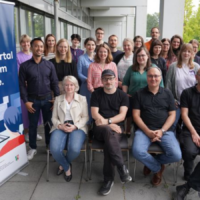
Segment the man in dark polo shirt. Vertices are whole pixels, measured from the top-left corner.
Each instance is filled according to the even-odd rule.
[[[198,84],[183,91],[181,97],[181,114],[183,121],[183,125],[182,132],[180,135],[180,140],[182,153],[184,162],[183,167],[184,165],[184,179],[187,180],[192,172],[194,165],[194,160],[196,157],[200,152],[200,70],[198,70],[196,76],[196,77]]]
[[[37,149],[36,141],[37,131],[37,127],[40,111],[42,111],[45,133],[45,141],[48,148],[50,139],[50,135],[49,133],[51,124],[52,110],[52,97],[51,93],[52,89],[55,97],[59,95],[58,81],[55,69],[52,63],[43,59],[42,55],[44,48],[44,44],[41,38],[34,38],[31,42],[31,48],[33,56],[31,59],[25,62],[20,65],[19,76],[19,80],[21,97],[25,104],[28,111],[29,121],[29,143],[30,149],[27,156],[30,161],[37,152],[36,147]]]
[[[162,78],[162,74],[161,70],[157,67],[150,67],[147,73],[147,80],[148,86],[140,90],[134,95],[133,100],[133,118],[138,128],[135,132],[135,135],[132,147],[132,152],[134,157],[145,165],[143,172],[145,176],[150,174],[152,170],[154,174],[152,181],[152,184],[156,186],[160,184],[162,179],[162,174],[164,170],[164,164],[176,162],[181,159],[181,151],[179,145],[175,136],[174,132],[172,132],[171,127],[175,120],[175,108],[174,99],[172,93],[168,90],[159,86]],[[148,153],[148,149],[152,142],[156,142],[157,144],[161,146],[165,153],[157,155],[155,157]]]
[[[132,179],[130,175],[128,170],[124,164],[124,162],[119,142],[121,138],[121,135],[124,129],[124,121],[128,108],[129,103],[127,95],[122,91],[115,87],[115,73],[111,70],[107,69],[102,72],[102,79],[103,87],[93,92],[91,98],[91,108],[92,118],[95,120],[94,125],[94,137],[98,140],[104,142],[104,165],[103,169],[104,179],[104,183],[100,189],[99,192],[100,195],[108,195],[110,192],[114,182],[115,171],[114,166],[116,166],[120,176],[122,183],[130,182]]]

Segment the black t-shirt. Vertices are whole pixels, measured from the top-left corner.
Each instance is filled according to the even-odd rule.
[[[180,101],[181,103],[181,107],[188,108],[188,116],[193,126],[198,133],[199,135],[200,133],[200,92],[197,91],[196,86],[194,86],[186,89],[182,92]],[[184,124],[183,127],[183,129],[190,131],[188,129]]]
[[[151,57],[151,62],[161,69],[162,73],[163,81],[164,81],[164,85],[165,85],[166,73],[167,72],[166,61],[161,57],[160,57],[157,59],[155,59]]]
[[[103,88],[100,88],[92,93],[91,99],[90,103],[91,107],[98,107],[99,109],[99,114],[105,118],[106,119],[111,118],[119,114],[119,111],[121,106],[125,106],[128,107],[129,105],[129,100],[127,94],[126,94],[122,91],[118,89],[117,89],[115,93],[111,94],[109,94],[105,93]],[[123,122],[121,122],[117,124],[123,124]]]
[[[148,86],[136,92],[134,96],[133,97],[133,109],[139,109],[140,111],[140,116],[143,121],[150,130],[156,130],[161,129],[164,124],[169,116],[169,112],[175,110],[175,107],[174,98],[171,92],[167,89],[160,87],[158,93],[154,95],[154,94],[149,91]]]
[[[113,61],[116,57],[117,56],[123,52],[119,50],[115,51],[117,52],[111,52],[113,57]]]

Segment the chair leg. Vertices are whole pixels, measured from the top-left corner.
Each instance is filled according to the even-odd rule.
[[[51,151],[47,150],[47,174],[46,181],[49,182],[49,162],[50,152]]]
[[[87,161],[87,150],[85,150],[85,165],[86,177],[86,181],[88,181],[88,174]]]
[[[129,161],[130,163],[129,158],[129,148],[127,152],[127,156],[128,168],[130,174],[130,165]]]
[[[91,181],[92,168],[92,162],[93,154],[92,156],[93,152],[94,151],[90,150],[90,173],[89,178]]]
[[[132,182],[135,182],[135,178],[136,166],[136,160],[135,158],[134,163],[133,176]]]

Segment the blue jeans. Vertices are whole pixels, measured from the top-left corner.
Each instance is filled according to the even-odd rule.
[[[80,153],[80,151],[85,140],[86,136],[83,130],[75,130],[70,133],[67,133],[61,130],[57,129],[52,132],[51,137],[50,146],[50,150],[54,159],[62,166],[65,171],[67,171],[69,168],[70,163],[76,158],[77,158]],[[67,150],[67,153],[66,156],[63,152],[64,148],[65,149]]]
[[[36,149],[37,147],[36,141],[37,137],[37,130],[38,122],[40,114],[40,110],[42,110],[43,119],[45,135],[45,141],[46,145],[49,145],[50,140],[50,136],[49,132],[50,132],[51,125],[52,109],[51,111],[52,103],[48,101],[51,100],[52,100],[52,96],[50,95],[45,98],[47,99],[42,100],[38,100],[28,97],[28,101],[31,102],[33,102],[33,107],[35,110],[35,112],[33,113],[28,112],[29,120],[29,145],[32,149]]]
[[[144,133],[139,129],[135,132],[135,136],[133,141],[132,150],[133,157],[134,157],[141,162],[146,166],[154,173],[155,173],[159,172],[161,168],[161,164],[166,164],[175,162],[179,161],[182,157],[180,147],[178,142],[173,131],[168,131],[162,136],[161,141],[156,143],[161,146],[165,153],[157,155],[154,157],[150,154],[148,153],[148,149],[151,144],[151,139]]]

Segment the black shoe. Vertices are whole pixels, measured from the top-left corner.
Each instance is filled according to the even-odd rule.
[[[64,179],[68,182],[70,182],[72,178],[72,164],[70,164],[70,169],[71,173],[68,177],[66,174],[65,172],[64,174]]]
[[[61,175],[64,171],[64,169],[61,170],[59,165],[57,172],[57,175]]]
[[[187,183],[176,187],[176,193],[177,197],[176,195],[176,200],[184,200],[190,189]]]
[[[109,194],[111,191],[111,189],[114,183],[114,181],[104,181],[104,183],[101,187],[98,192],[98,194],[105,196]]]
[[[129,174],[129,172],[125,165],[121,165],[123,166],[117,168],[118,170],[118,174],[119,172],[120,178],[122,183],[126,183],[132,181],[132,178]]]

